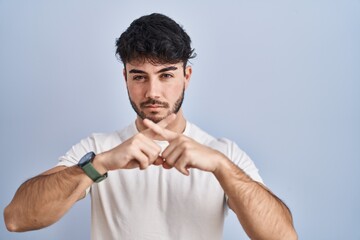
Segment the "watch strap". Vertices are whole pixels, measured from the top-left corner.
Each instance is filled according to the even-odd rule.
[[[106,173],[103,175],[100,174],[93,166],[91,162],[90,162],[82,166],[83,171],[95,182],[97,183],[103,180],[107,177],[107,173]]]
[[[78,164],[78,165],[85,173],[85,174],[95,182],[97,183],[103,180],[107,177],[107,173],[106,173],[103,175],[102,175],[96,170],[92,164],[92,162],[96,156],[94,152],[89,152],[83,156],[80,160]]]

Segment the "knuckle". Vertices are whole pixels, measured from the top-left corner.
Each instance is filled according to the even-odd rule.
[[[156,144],[156,150],[157,154],[160,154],[162,149],[159,145]]]
[[[191,144],[187,141],[183,141],[183,143],[182,141],[180,145],[182,149],[186,150],[190,148],[191,146]]]
[[[129,143],[129,146],[132,147],[137,145],[138,141],[138,139],[136,138],[132,138]]]
[[[166,160],[166,164],[170,166],[173,166],[174,164],[173,160],[169,158],[164,159]]]
[[[142,141],[145,137],[146,136],[142,133],[138,133],[136,139],[136,141]]]
[[[136,151],[137,146],[136,142],[132,142],[129,146],[129,150],[132,152]]]
[[[140,165],[140,169],[142,169],[142,170],[147,168],[149,165],[147,161],[142,161],[141,163],[140,161],[139,167]]]
[[[175,168],[180,169],[182,167],[182,163],[179,162],[181,161],[177,161],[174,165]]]
[[[150,156],[152,160],[156,160],[158,156],[159,156],[157,152],[153,152],[153,154],[152,152]]]
[[[185,151],[183,154],[183,158],[186,159],[191,159],[191,153],[189,151]]]

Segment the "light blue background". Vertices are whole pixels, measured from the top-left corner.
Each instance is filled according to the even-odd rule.
[[[1,187],[0,209],[4,208],[10,201],[18,186],[27,179],[54,166],[58,157],[81,139],[93,132],[108,132],[125,127],[135,116],[129,104],[122,75],[122,65],[114,56],[114,41],[136,17],[153,12],[165,13],[181,23],[192,38],[198,57],[192,61],[194,74],[185,98],[184,109],[188,119],[214,135],[235,140],[255,161],[266,183],[292,210],[300,239],[332,240],[345,239],[360,239],[360,10],[360,0],[318,1],[177,1],[63,1],[0,1],[0,107]],[[2,217],[0,223],[0,239],[32,239],[41,240],[90,239],[90,198],[76,204],[62,220],[46,229],[24,233],[7,233]],[[234,215],[230,214],[226,221],[224,239],[239,239],[244,236]]]

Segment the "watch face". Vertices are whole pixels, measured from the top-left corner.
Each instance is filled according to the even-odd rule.
[[[90,152],[86,154],[80,159],[80,160],[78,164],[78,166],[82,167],[88,163],[95,157],[95,153],[94,152]]]

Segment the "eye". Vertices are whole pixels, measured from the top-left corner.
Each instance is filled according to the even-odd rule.
[[[162,74],[161,74],[160,78],[165,79],[169,79],[173,77],[174,76],[168,73],[164,73]]]
[[[145,79],[145,77],[141,75],[135,75],[131,78],[135,81],[141,81]]]

